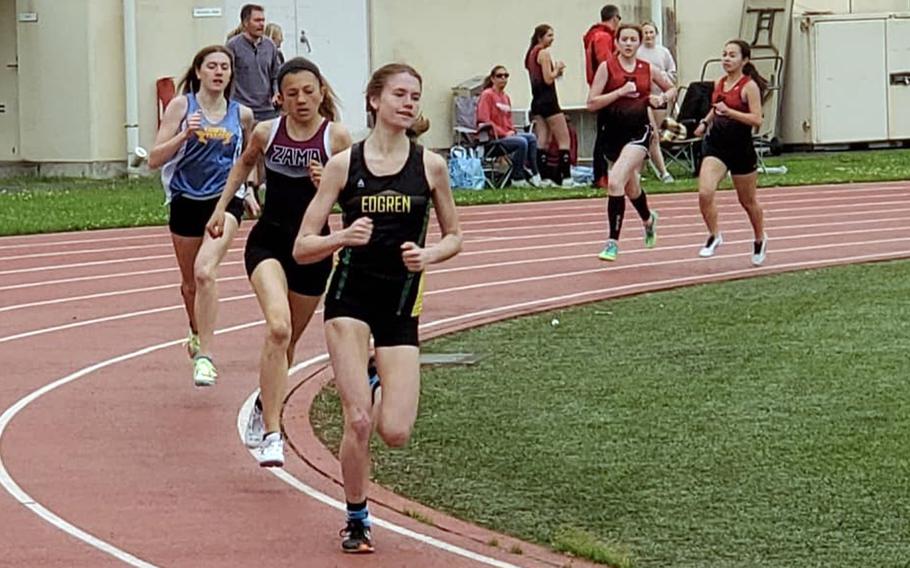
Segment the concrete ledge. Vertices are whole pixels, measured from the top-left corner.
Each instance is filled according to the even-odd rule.
[[[75,177],[81,177],[97,179],[105,179],[125,176],[127,172],[126,161],[74,162],[60,162],[0,161],[0,178],[18,176]]]

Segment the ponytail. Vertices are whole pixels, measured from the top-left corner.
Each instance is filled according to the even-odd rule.
[[[758,71],[756,67],[750,60],[743,67],[742,71],[744,75],[748,76],[756,83],[759,88],[762,102],[764,101],[768,93],[769,87],[769,82]],[[729,40],[726,45],[738,45],[743,59],[751,59],[751,47],[748,42],[740,39]]]
[[[769,82],[758,71],[754,64],[751,61],[743,67],[743,73],[751,78],[757,85],[760,91],[761,99],[763,102],[768,94],[769,86]]]
[[[552,27],[547,24],[541,24],[536,26],[530,40],[530,45],[525,55],[524,62],[526,68],[530,70],[531,68],[528,60],[531,53],[540,41],[548,32],[552,30]]]

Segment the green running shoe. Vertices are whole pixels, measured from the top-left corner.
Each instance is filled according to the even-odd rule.
[[[659,218],[657,211],[651,211],[651,224],[644,227],[644,243],[646,248],[654,248],[657,241],[657,225]]]
[[[616,241],[611,239],[612,240],[608,240],[603,250],[599,253],[598,258],[605,261],[614,261],[618,254],[618,245]]]
[[[205,356],[197,356],[194,360],[194,373],[193,371],[194,385],[197,387],[208,387],[214,385],[218,376],[216,368],[210,358]]]

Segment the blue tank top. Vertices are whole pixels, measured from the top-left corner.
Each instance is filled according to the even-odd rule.
[[[195,200],[204,200],[216,197],[223,192],[231,167],[240,156],[243,144],[243,132],[240,115],[240,104],[233,100],[228,103],[225,115],[219,123],[210,123],[203,114],[201,126],[192,136],[185,141],[173,158],[163,166],[161,176],[168,202],[176,195]],[[187,112],[181,124],[181,131],[186,129],[187,117],[201,109],[194,93],[187,93]]]

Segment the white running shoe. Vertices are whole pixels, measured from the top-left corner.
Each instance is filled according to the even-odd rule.
[[[193,371],[194,385],[197,387],[209,387],[215,384],[218,374],[216,369],[210,358],[206,356],[198,356],[194,358],[194,373]]]
[[[532,187],[539,188],[543,187],[543,181],[539,174],[533,174],[528,180],[528,181]]]
[[[569,177],[562,180],[560,187],[563,188],[577,188],[584,187],[584,184],[577,183],[573,178]]]
[[[699,256],[705,258],[710,257],[714,255],[717,248],[723,243],[723,237],[719,232],[716,236],[710,235],[706,243],[699,252]]]
[[[251,449],[257,448],[262,444],[265,433],[265,427],[261,408],[257,408],[255,402],[249,416],[244,435],[244,441],[246,446]]]
[[[751,259],[753,266],[761,266],[765,260],[768,238],[765,233],[760,243],[753,243],[753,253]]]
[[[533,186],[526,180],[522,179],[523,180],[512,180],[511,185],[512,188],[527,189]]]
[[[261,468],[262,467],[283,467],[284,463],[284,454],[283,450],[284,446],[283,440],[280,433],[276,432],[272,432],[265,437],[262,442],[254,451],[255,456]]]
[[[667,184],[674,183],[675,181],[674,177],[668,172],[667,172],[661,176],[659,178],[662,183]]]

